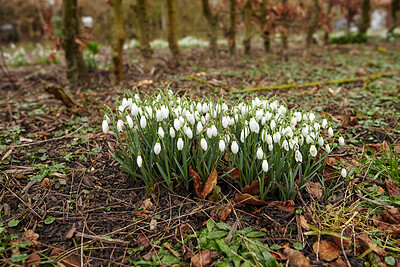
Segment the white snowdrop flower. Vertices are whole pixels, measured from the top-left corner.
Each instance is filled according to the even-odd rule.
[[[308,117],[306,113],[304,113],[303,116],[303,120],[306,121],[308,120]]]
[[[175,131],[173,127],[170,127],[169,132],[169,133],[171,137],[171,138],[175,138],[175,134],[176,136]]]
[[[137,158],[137,164],[139,168],[141,167],[143,162],[142,159],[141,155],[140,154]]]
[[[243,128],[240,134],[240,140],[243,144],[245,140],[245,138],[244,129]]]
[[[262,130],[261,134],[261,138],[262,142],[265,142],[266,140],[267,132],[265,128],[264,130]]]
[[[300,151],[298,150],[296,150],[295,154],[295,158],[296,162],[302,162],[302,155]]]
[[[266,159],[264,159],[262,164],[262,168],[264,172],[268,172],[269,167],[268,162]]]
[[[302,116],[301,112],[295,112],[294,114],[298,123],[301,122],[302,118]]]
[[[122,105],[121,104],[118,108],[118,110],[122,113],[125,109],[126,108]]]
[[[329,127],[328,131],[329,137],[333,137],[334,135],[334,133],[332,127]]]
[[[273,144],[269,144],[268,147],[269,151],[272,151],[273,149]]]
[[[345,145],[344,138],[343,137],[339,137],[339,144],[340,146],[344,146]]]
[[[225,149],[225,141],[221,139],[219,142],[219,148],[220,152],[223,152]]]
[[[181,121],[178,119],[174,119],[174,129],[175,127],[176,131],[179,131],[181,127]]]
[[[235,124],[235,121],[233,117],[229,117],[229,125],[231,126]]]
[[[222,126],[226,129],[228,127],[229,123],[229,118],[227,117],[222,117]]]
[[[225,136],[225,142],[228,143],[230,142],[230,136],[231,135],[227,134]]]
[[[231,149],[233,154],[237,154],[239,150],[239,147],[236,141],[233,141],[231,145]]]
[[[273,134],[273,139],[275,143],[279,143],[281,138],[281,136],[280,132],[277,132]]]
[[[313,140],[309,134],[306,138],[306,143],[309,144],[313,142]]]
[[[296,146],[296,149],[298,145],[297,144],[293,139],[290,139],[289,141],[289,145],[290,149],[292,149],[293,150]]]
[[[258,97],[257,97],[253,100],[253,104],[257,107],[258,107],[262,105],[262,103]]]
[[[131,112],[132,116],[136,117],[137,116],[138,116],[140,108],[138,107],[136,103],[132,103],[131,108]]]
[[[211,130],[212,128],[212,134],[215,138],[218,134],[218,131],[215,125],[212,125]]]
[[[122,105],[124,110],[128,105],[128,99],[124,98],[123,97],[121,107]]]
[[[285,139],[282,144],[282,147],[287,151],[289,151],[289,144],[287,140]]]
[[[163,118],[162,111],[160,110],[156,110],[156,118],[157,122],[159,122],[163,120]]]
[[[234,119],[235,122],[238,122],[239,120],[239,115],[237,114],[235,114]]]
[[[209,111],[209,107],[207,103],[204,103],[202,108],[202,112],[205,113],[207,113]]]
[[[256,154],[256,156],[259,160],[263,159],[264,153],[261,147],[258,147]]]
[[[270,104],[271,111],[272,110],[276,110],[277,108],[278,103],[276,100]]]
[[[193,133],[191,129],[192,128],[186,127],[184,133],[185,131],[186,136],[190,139],[194,138],[193,137]]]
[[[272,137],[269,133],[266,137],[266,141],[268,145],[272,145],[273,141]]]
[[[140,97],[140,95],[139,94],[135,94],[135,97],[134,95],[135,100],[141,100]]]
[[[195,123],[195,119],[193,114],[189,113],[187,113],[186,116],[187,119],[190,124],[194,125]]]
[[[133,122],[132,118],[128,115],[127,114],[126,118],[129,128],[133,128]]]
[[[271,130],[272,130],[276,127],[276,123],[275,120],[271,120],[270,125]]]
[[[329,144],[326,144],[325,149],[328,154],[331,152],[331,149]]]
[[[304,137],[307,137],[308,136],[309,128],[308,130],[308,125],[306,125],[306,126],[302,128],[301,132]]]
[[[206,122],[206,120],[204,116],[202,116],[201,119],[200,119],[202,124],[204,125]]]
[[[199,121],[197,124],[196,131],[198,135],[200,132],[202,132],[203,128],[203,126],[201,122]]]
[[[122,120],[118,120],[117,123],[117,129],[120,133],[122,130],[123,124],[124,124]]]
[[[344,178],[348,177],[347,176],[347,170],[344,168],[342,168],[341,172],[341,176]]]
[[[313,157],[315,157],[317,153],[317,149],[316,149],[315,145],[312,145],[310,148],[310,155]]]
[[[195,121],[199,121],[200,119],[200,115],[198,111],[195,111],[194,114]]]
[[[161,144],[158,142],[157,142],[154,147],[154,152],[157,156],[161,151]]]
[[[261,119],[261,124],[264,125],[265,125],[266,121],[266,119],[264,115]]]
[[[177,142],[177,147],[180,152],[183,148],[184,144],[184,143],[182,139],[183,138],[179,138]]]
[[[211,139],[213,136],[213,132],[211,128],[207,128],[206,133],[208,138]]]
[[[315,124],[314,122],[314,129],[317,131],[321,130],[320,129],[320,124],[316,122]]]
[[[263,115],[263,110],[260,109],[256,111],[255,118],[258,122],[259,121],[263,118],[264,113]]]
[[[250,121],[250,130],[255,133],[259,133],[259,129],[260,129],[259,125],[255,119],[253,118],[251,118]]]
[[[222,106],[222,111],[227,111],[228,109],[228,107],[226,103],[223,103]]]
[[[309,113],[309,117],[308,115],[310,121],[312,121],[310,122],[314,121],[315,117],[315,114],[313,113]]]
[[[304,138],[301,134],[299,137],[298,143],[301,147],[302,146],[304,142]]]
[[[196,106],[196,109],[200,112],[204,111],[202,109],[202,107],[203,107],[201,102],[198,102]]]
[[[318,144],[322,147],[324,143],[324,139],[321,137],[319,137],[318,140]]]
[[[272,113],[268,111],[267,111],[264,116],[264,117],[266,120],[267,121],[271,120],[272,116]]]
[[[109,117],[108,116],[108,115],[106,115],[104,116],[107,123],[108,125],[111,121]]]
[[[281,105],[278,110],[278,113],[283,115],[284,117],[286,114],[287,110],[285,106]]]
[[[326,128],[328,124],[327,120],[325,119],[323,119],[322,122],[322,128],[326,129]]]
[[[146,106],[145,109],[148,119],[152,119],[153,117],[153,110],[151,106]]]
[[[297,120],[296,117],[292,117],[291,120],[291,125],[296,125],[297,124]]]
[[[169,114],[169,110],[164,104],[162,107],[161,105],[161,110],[163,119],[164,119],[168,118]]]
[[[203,139],[202,137],[200,144],[201,144],[201,148],[205,151],[206,151],[208,147],[207,142],[204,137]]]
[[[147,120],[145,116],[141,116],[140,121],[140,125],[143,130],[145,128],[147,124]]]
[[[104,134],[107,134],[109,131],[109,126],[107,122],[107,120],[103,120],[102,125],[102,129]]]
[[[208,121],[211,119],[210,113],[207,113],[205,116],[205,120]]]
[[[158,129],[158,133],[161,138],[164,138],[164,133],[165,135],[163,128],[160,126]]]

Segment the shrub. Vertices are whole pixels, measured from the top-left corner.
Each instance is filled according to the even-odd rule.
[[[367,42],[367,36],[366,34],[356,33],[351,33],[342,35],[335,36],[331,36],[329,40],[330,40],[330,43],[337,44],[359,43],[363,43]]]

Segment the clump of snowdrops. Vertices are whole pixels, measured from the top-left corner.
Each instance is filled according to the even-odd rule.
[[[343,137],[336,138],[327,120],[308,111],[290,110],[274,98],[270,99],[256,97],[246,102],[241,100],[231,106],[222,98],[217,101],[206,98],[196,101],[185,96],[181,97],[168,90],[167,93],[160,93],[156,95],[144,95],[143,99],[137,94],[126,94],[122,100],[117,102],[115,112],[108,106],[102,124],[103,132],[108,133],[111,127],[121,146],[119,151],[111,155],[120,163],[124,171],[141,180],[149,187],[161,178],[169,188],[173,189],[175,185],[182,183],[186,189],[190,188],[191,178],[189,174],[189,165],[201,176],[203,184],[214,169],[221,170],[225,169],[238,170],[239,177],[230,176],[234,184],[239,184],[240,190],[258,180],[261,200],[278,197],[282,200],[293,199],[323,168],[325,158],[338,144],[344,145]]]

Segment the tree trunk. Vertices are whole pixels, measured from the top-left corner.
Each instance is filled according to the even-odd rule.
[[[234,56],[236,53],[236,0],[230,0],[230,20],[229,33],[228,38],[230,55]]]
[[[179,62],[180,56],[180,52],[177,40],[177,35],[176,31],[177,27],[177,15],[176,0],[167,0],[167,31],[169,47],[172,54],[176,62]]]
[[[62,7],[62,39],[61,43],[65,54],[67,79],[71,87],[74,88],[83,83],[89,81],[88,71],[84,61],[82,55],[79,50],[79,45],[75,42],[79,34],[79,20],[77,10],[77,0],[63,0]]]
[[[245,55],[250,55],[251,48],[252,30],[252,0],[247,0],[247,1],[244,7],[244,17],[245,31],[244,40],[243,38],[244,51]]]
[[[285,30],[285,31],[281,33],[282,44],[282,48],[285,50],[289,49],[288,48],[288,33],[289,29],[288,28],[288,24],[286,20],[286,15],[284,15],[283,18],[283,26]],[[282,0],[282,5],[286,5],[287,4],[287,0]]]
[[[113,69],[114,79],[117,84],[122,80],[123,76],[123,46],[125,39],[125,34],[123,22],[123,13],[122,0],[113,0],[112,4],[113,8],[113,27],[112,58]]]
[[[351,23],[352,13],[351,8],[349,7],[347,7],[347,30],[346,28],[347,34],[350,34]]]
[[[362,15],[359,27],[359,33],[364,34],[366,34],[367,31],[370,26],[370,20],[371,22],[370,15],[370,8],[371,10],[370,0],[363,0],[362,9]]]
[[[267,22],[267,0],[263,0],[260,6],[260,16],[261,32],[262,32],[261,36],[263,40],[264,49],[266,53],[270,52],[270,35],[269,30],[266,24]]]
[[[393,35],[393,32],[394,30],[397,26],[397,12],[400,0],[392,0],[390,8],[390,12],[392,17],[392,25],[389,30],[388,33],[389,36]]]
[[[330,24],[330,22],[329,18],[333,5],[333,0],[329,0],[327,12],[327,16]],[[327,31],[325,31],[324,39],[324,43],[325,45],[329,43],[329,32]]]
[[[312,12],[311,16],[307,30],[306,43],[306,48],[308,48],[312,45],[313,39],[313,34],[314,34],[317,27],[320,15],[321,8],[320,8],[318,0],[313,0],[313,7],[311,12]]]
[[[151,62],[153,51],[150,45],[150,42],[148,21],[146,9],[146,0],[137,0],[137,5],[135,9],[137,18],[138,26],[138,33],[139,37],[140,49],[142,55],[145,61],[145,67],[146,69],[151,66]]]
[[[209,6],[209,0],[202,0],[202,10],[205,17],[209,25],[209,32],[210,44],[212,52],[212,56],[214,57],[218,57],[217,37],[218,23],[218,19],[217,15],[213,15]]]

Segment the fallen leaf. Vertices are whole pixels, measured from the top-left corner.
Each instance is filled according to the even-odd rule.
[[[208,249],[206,249],[199,252],[193,256],[191,258],[191,262],[194,267],[201,267],[206,266],[212,262],[212,255],[210,250]]]
[[[150,226],[148,227],[150,227],[150,231],[154,231],[156,229],[157,225],[157,220],[154,218],[152,218],[150,222]]]
[[[385,221],[392,224],[400,224],[400,209],[396,208],[387,208],[381,215],[381,216],[384,220]]]
[[[192,166],[189,166],[189,173],[192,178],[193,176],[194,188],[196,193],[199,198],[201,194],[201,192],[202,184],[200,175],[195,171],[194,171]]]
[[[259,205],[267,205],[268,203],[264,201],[260,200],[256,197],[246,193],[240,194],[242,193],[236,193],[235,197],[235,201],[239,204]]]
[[[331,267],[347,267],[347,265],[343,260],[341,257],[339,257],[334,261],[333,261],[328,265]]]
[[[12,153],[13,149],[11,149],[7,151],[1,159],[0,162],[1,162],[5,159]]]
[[[50,258],[53,258],[53,260],[62,264],[63,266],[68,267],[74,267],[81,266],[81,263],[77,256],[73,254],[69,254],[67,257],[63,250],[61,250],[60,246],[59,246],[55,248],[50,252]]]
[[[32,252],[29,256],[27,260],[25,262],[25,267],[39,267],[40,265],[40,261],[41,257],[35,252]]]
[[[376,244],[369,238],[368,234],[364,233],[359,235],[358,235],[357,239],[362,241],[365,245],[367,245],[369,249],[370,249],[380,256],[384,256],[383,257],[387,256],[387,252],[382,248],[380,247]],[[361,245],[360,242],[356,242],[360,245]]]
[[[339,252],[342,250],[338,247],[337,247],[335,243],[326,240],[322,240],[319,242],[315,242],[312,247],[315,254],[319,254],[317,256],[326,261],[332,261],[338,258],[339,256]]]
[[[316,199],[321,199],[322,197],[322,186],[319,182],[315,182],[309,181],[306,187],[307,193],[308,191],[309,195]]]
[[[400,189],[396,182],[389,178],[390,179],[385,179],[385,181],[389,197],[399,197],[400,195]]]
[[[151,202],[150,198],[148,198],[144,200],[141,206],[141,207],[143,210],[144,211],[150,210],[154,210],[154,208],[155,208],[153,203]]]
[[[25,174],[21,173],[17,173],[15,176],[16,179],[24,179],[24,180],[28,178]]]
[[[32,230],[27,230],[25,227],[25,231],[21,239],[23,241],[28,241],[32,243],[27,247],[36,248],[39,244],[39,242],[37,241],[39,237],[39,234],[36,233]]]
[[[309,261],[300,251],[287,247],[283,250],[286,255],[288,259],[288,265],[292,267],[307,267],[311,266]]]
[[[286,201],[273,201],[268,204],[274,205],[278,208],[286,211],[293,212],[295,209],[295,205],[294,201],[290,200]]]
[[[346,115],[341,115],[333,116],[333,119],[337,121],[340,121],[342,127],[349,126],[355,126],[359,124],[358,121],[358,117],[356,116],[351,116],[348,114],[344,114]]]
[[[233,209],[233,205],[230,203],[226,204],[225,206],[218,215],[219,218],[223,221],[225,221],[227,218],[231,213]]]
[[[307,221],[303,215],[300,215],[299,218],[300,222],[300,226],[304,229],[306,230],[310,230],[310,228]]]
[[[135,242],[139,247],[143,247],[146,248],[151,245],[151,244],[148,238],[143,234],[139,234],[137,238],[136,237]]]
[[[45,137],[50,135],[50,133],[44,132],[39,132],[41,135]]]
[[[49,189],[51,185],[50,186],[50,182],[49,177],[48,179],[47,177],[43,179],[41,184],[43,188],[45,188]]]
[[[205,199],[207,196],[214,188],[217,183],[218,174],[216,169],[214,169],[210,174],[208,178],[200,195],[198,196],[202,199]]]
[[[270,252],[276,260],[281,260],[279,261],[287,260],[287,256],[284,253],[284,248],[281,248],[276,251],[270,251]]]
[[[245,193],[255,196],[253,195],[258,195],[260,192],[260,187],[259,182],[260,181],[257,180],[253,181],[251,185],[247,185],[242,189],[243,193]]]

